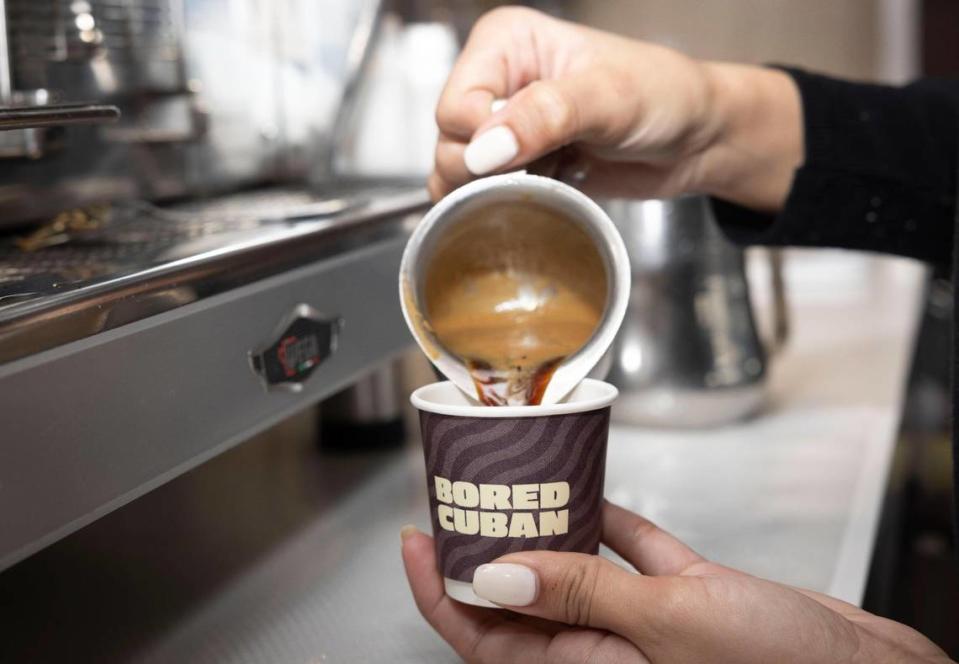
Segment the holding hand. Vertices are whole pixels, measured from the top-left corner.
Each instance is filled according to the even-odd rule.
[[[607,502],[603,514],[603,542],[640,570],[637,575],[597,556],[540,551],[511,554],[477,569],[473,583],[474,593],[510,610],[485,609],[456,602],[445,595],[442,577],[437,570],[432,538],[411,528],[403,531],[403,559],[416,603],[423,616],[466,661],[505,664],[511,662],[589,662],[686,663],[729,662],[762,664],[796,662],[822,663],[943,662],[952,661],[928,639],[906,626],[872,615],[850,604],[816,593],[764,580],[709,562],[648,520]]]
[[[669,48],[627,39],[563,21],[529,9],[512,7],[492,11],[477,22],[443,92],[436,114],[440,135],[428,188],[436,200],[475,176],[516,169],[565,147],[557,175],[590,192],[635,197],[665,197],[688,191],[715,194],[743,204],[772,209],[781,205],[803,153],[800,101],[794,83],[785,73],[764,68],[697,61]],[[494,112],[491,108],[497,99],[508,102]]]

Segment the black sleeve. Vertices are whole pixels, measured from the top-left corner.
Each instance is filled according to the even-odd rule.
[[[777,216],[758,213],[719,199],[712,199],[718,221],[728,237],[739,244],[825,246],[886,252],[946,265],[951,262],[956,200],[957,162],[959,155],[959,81],[924,79],[902,88],[847,82],[787,68],[798,85],[803,105],[806,159],[797,171],[783,209]]]

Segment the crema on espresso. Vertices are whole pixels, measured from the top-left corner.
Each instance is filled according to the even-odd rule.
[[[551,208],[529,202],[486,205],[450,228],[437,243],[426,268],[424,294],[426,319],[437,340],[470,369],[480,400],[487,405],[539,404],[554,370],[563,360],[584,346],[598,326],[604,311],[607,292],[607,275],[595,243],[581,227]]]

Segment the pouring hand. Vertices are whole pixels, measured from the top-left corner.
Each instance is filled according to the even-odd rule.
[[[473,591],[510,610],[485,609],[458,603],[444,594],[443,581],[437,571],[432,539],[421,532],[404,532],[403,559],[416,603],[425,618],[465,661],[490,663],[529,662],[747,663],[790,662],[828,663],[949,662],[948,657],[918,632],[827,596],[770,582],[709,562],[651,522],[607,502],[603,517],[603,541],[640,571],[635,574],[597,556],[549,552],[513,553],[477,570]]]
[[[687,190],[715,194],[752,207],[773,209],[781,205],[803,155],[800,100],[792,78],[777,70],[697,61],[671,49],[623,38],[563,21],[529,9],[513,7],[494,10],[478,20],[447,82],[436,112],[440,135],[428,188],[436,199],[475,176],[517,168],[566,146],[558,177],[575,180],[586,191],[631,197],[670,196]],[[490,107],[497,98],[509,102],[494,113]]]

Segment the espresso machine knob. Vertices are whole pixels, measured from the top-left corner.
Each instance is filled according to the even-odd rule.
[[[300,304],[279,323],[268,345],[249,351],[250,366],[267,390],[281,389],[296,392],[301,390],[305,381],[309,378],[319,365],[336,351],[339,334],[345,322],[339,316],[326,316],[308,304]]]

